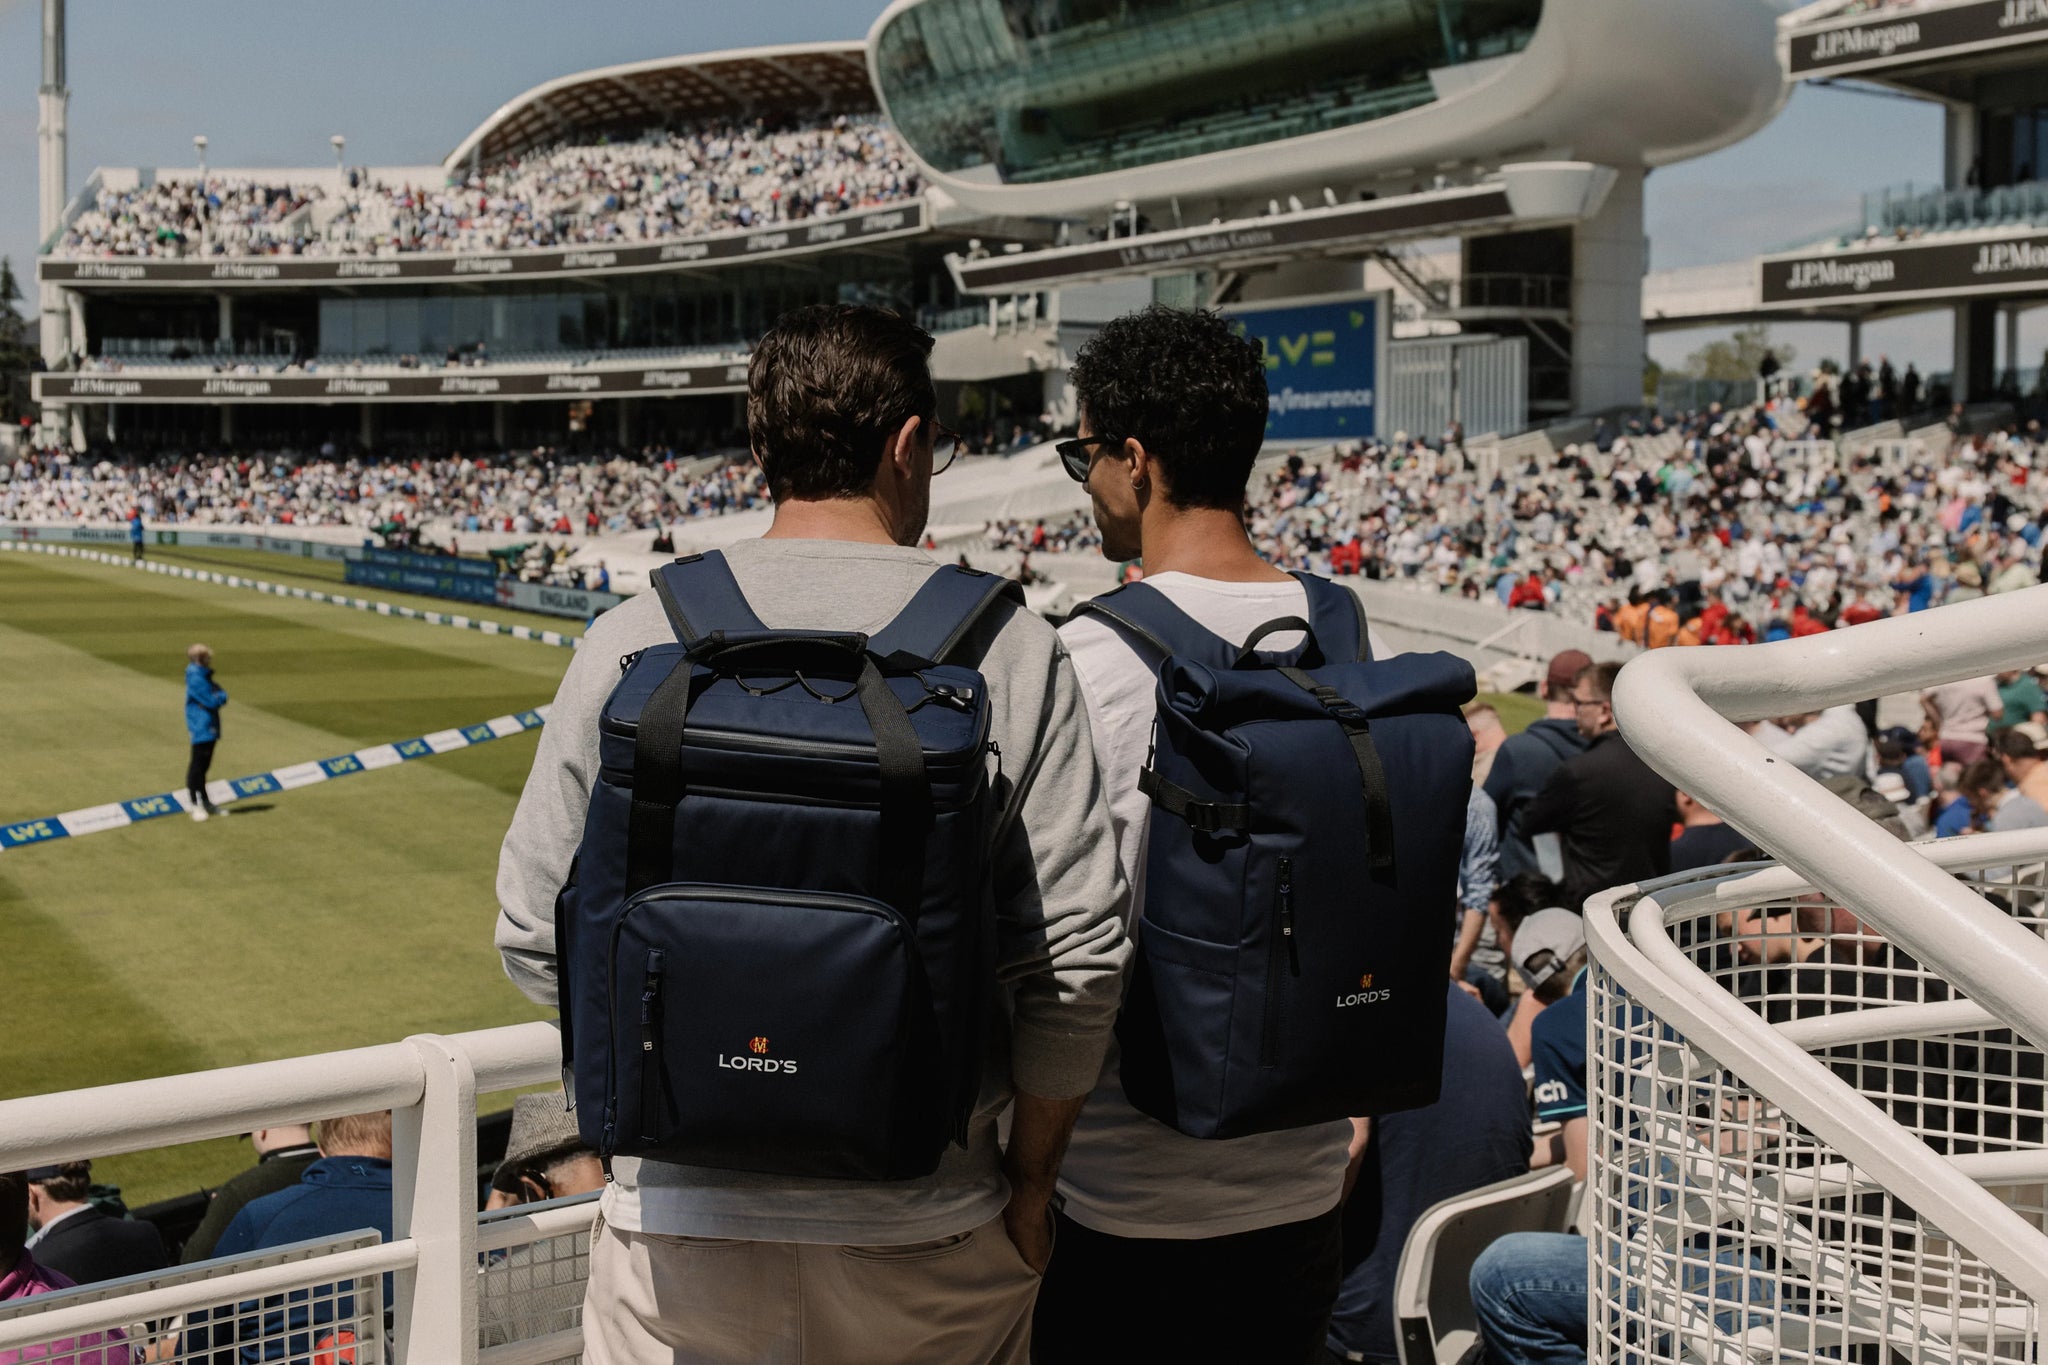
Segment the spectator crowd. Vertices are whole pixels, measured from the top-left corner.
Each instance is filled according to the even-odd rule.
[[[450,177],[442,185],[387,184],[353,170],[339,187],[331,176],[296,184],[234,176],[161,180],[127,189],[103,189],[65,230],[55,254],[74,257],[361,256],[423,251],[472,253],[591,244],[629,244],[827,216],[916,196],[919,177],[891,129],[873,116],[841,115],[815,123],[707,123],[653,131],[631,140],[560,144]]]
[[[547,447],[500,457],[451,456],[408,460],[345,457],[329,446],[312,458],[293,452],[180,458],[151,462],[74,457],[65,452],[32,453],[0,464],[0,521],[121,521],[137,510],[148,522],[206,526],[348,526],[407,538],[432,522],[451,532],[502,532],[564,535],[656,530],[682,520],[765,506],[768,494],[758,467],[743,458],[684,460],[668,449],[577,460]]]
[[[1616,436],[1604,449],[1590,443],[1483,473],[1474,454],[1453,443],[1437,450],[1417,439],[1348,444],[1317,460],[1292,457],[1254,490],[1249,526],[1264,555],[1284,566],[1401,582],[1515,608],[1562,612],[1650,646],[1783,638],[2032,585],[2042,580],[2048,455],[2039,424],[1986,434],[1957,435],[1905,458],[1819,442],[1787,443],[1768,410],[1730,417],[1715,410],[1674,427]]]

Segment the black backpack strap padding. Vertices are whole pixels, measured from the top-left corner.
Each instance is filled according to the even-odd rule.
[[[880,832],[877,864],[885,900],[914,925],[922,908],[926,835],[933,818],[933,799],[922,744],[900,699],[888,685],[873,657],[864,659],[856,694],[875,741],[880,780]]]
[[[1316,699],[1345,732],[1358,769],[1365,809],[1368,861],[1374,869],[1390,869],[1395,862],[1391,799],[1384,769],[1370,734],[1369,723],[1363,711],[1332,688],[1316,681],[1311,675],[1297,668],[1283,668],[1276,670]]]
[[[756,632],[767,629],[747,603],[723,554],[715,551],[681,557],[672,564],[661,566],[653,575],[654,586],[679,640],[688,647],[715,631]],[[686,615],[679,603],[688,599],[691,615]]]
[[[1025,604],[1021,585],[998,575],[947,564],[932,574],[891,622],[873,637],[869,646],[877,656],[886,658],[899,653],[936,663],[944,663],[997,600],[1006,598],[1021,608]]]
[[[694,669],[687,660],[679,660],[667,678],[658,685],[643,708],[636,727],[632,798],[628,830],[626,892],[628,896],[672,880],[675,811],[683,796],[681,750]]]
[[[1206,833],[1225,831],[1249,834],[1251,822],[1249,805],[1206,801],[1199,798],[1192,792],[1164,778],[1154,769],[1148,766],[1141,768],[1138,781],[1139,790],[1161,809],[1183,820],[1193,829]]]
[[[1073,615],[1092,614],[1103,617],[1162,655],[1178,657],[1216,669],[1234,668],[1238,652],[1232,645],[1191,618],[1160,591],[1142,582],[1128,584],[1079,605]]]
[[[1315,638],[1329,662],[1371,662],[1367,623],[1363,602],[1359,595],[1328,579],[1304,572],[1296,572],[1293,576],[1300,582],[1307,596]]]

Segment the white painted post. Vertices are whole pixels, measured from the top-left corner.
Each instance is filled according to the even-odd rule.
[[[475,1077],[468,1054],[450,1039],[437,1035],[415,1035],[405,1041],[418,1053],[426,1075],[425,1093],[419,1106],[394,1111],[394,1237],[413,1239],[418,1247],[417,1270],[397,1274],[396,1335],[398,1365],[475,1365],[478,1335],[475,1184]]]

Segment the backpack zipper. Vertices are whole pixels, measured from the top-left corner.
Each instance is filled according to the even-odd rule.
[[[661,1108],[659,1089],[661,1081],[660,1056],[657,1047],[657,1031],[662,983],[665,970],[665,950],[651,948],[648,952],[639,1015],[641,1050],[640,1125],[642,1142],[657,1142],[660,1135],[654,1131]]]
[[[1294,917],[1291,857],[1282,857],[1278,860],[1273,933],[1269,937],[1269,951],[1263,1031],[1261,1049],[1261,1067],[1269,1069],[1277,1066],[1282,1022],[1282,961],[1285,956],[1293,974],[1299,976],[1298,950],[1294,940]]]

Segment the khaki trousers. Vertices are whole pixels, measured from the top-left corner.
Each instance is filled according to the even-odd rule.
[[[593,1236],[583,1322],[587,1365],[1027,1365],[1031,1320],[1040,1280],[1014,1248],[999,1217],[968,1232],[931,1242],[879,1247],[760,1242],[657,1235],[619,1230],[600,1222]]]

